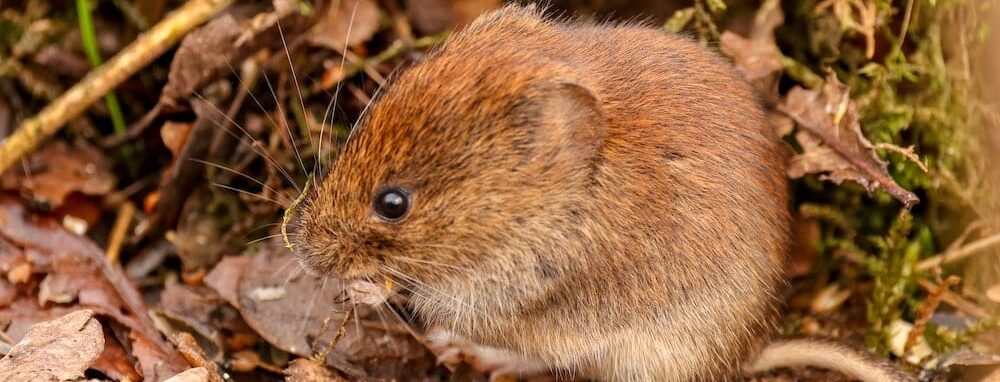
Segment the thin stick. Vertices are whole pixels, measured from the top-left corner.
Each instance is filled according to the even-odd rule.
[[[982,320],[986,319],[990,317],[990,313],[985,310],[974,303],[955,293],[947,290],[940,291],[936,284],[926,279],[921,278],[918,282],[920,287],[931,294],[940,294],[941,301],[977,319]]]
[[[109,263],[116,263],[119,259],[122,246],[136,211],[136,206],[132,203],[126,200],[119,208],[118,214],[115,221],[109,237],[109,243],[105,255]]]
[[[0,147],[0,174],[7,169],[24,155],[33,150],[46,139],[57,132],[70,120],[77,116],[86,108],[168,49],[190,30],[206,21],[219,11],[233,2],[233,0],[190,0],[147,32],[142,34],[132,43],[102,66],[92,71],[78,83],[49,105],[34,117],[24,121],[19,129],[4,141]]]
[[[319,363],[323,363],[329,355],[332,352],[339,341],[346,333],[347,323],[355,316],[355,309],[352,305],[345,314],[335,335],[331,340],[327,349],[324,350],[315,354],[310,358]]]
[[[941,254],[920,261],[915,267],[917,271],[925,271],[946,263],[949,263],[964,259],[980,251],[991,247],[1000,244],[1000,232],[975,241],[953,251],[947,251]]]

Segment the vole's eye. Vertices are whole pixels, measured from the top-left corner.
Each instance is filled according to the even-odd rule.
[[[373,205],[374,210],[377,215],[384,220],[389,221],[396,221],[402,218],[408,211],[410,207],[411,197],[408,191],[400,187],[394,186],[389,186],[381,189],[377,194],[374,200]]]

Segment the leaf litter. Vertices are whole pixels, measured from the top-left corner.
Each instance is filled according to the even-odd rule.
[[[318,381],[367,380],[483,380],[487,376],[474,358],[440,364],[404,303],[375,284],[349,285],[305,273],[283,247],[277,224],[313,168],[329,169],[338,148],[374,94],[397,67],[424,58],[427,49],[499,1],[466,1],[278,0],[234,5],[188,35],[174,53],[120,86],[122,94],[149,94],[123,103],[133,127],[125,135],[108,135],[106,111],[97,106],[73,123],[69,132],[0,177],[0,257],[0,344],[17,345],[34,325],[90,311],[104,345],[98,357],[78,356],[73,378],[163,381],[269,380]],[[926,260],[953,238],[963,225],[938,184],[973,184],[976,178],[953,153],[970,150],[957,135],[947,135],[940,120],[969,125],[963,103],[939,95],[962,93],[934,90],[960,83],[934,65],[963,55],[934,53],[941,43],[939,24],[967,34],[973,21],[945,19],[967,5],[922,3],[907,12],[907,29],[898,29],[905,13],[894,3],[828,0],[807,7],[767,0],[758,7],[736,1],[680,2],[666,26],[718,47],[775,110],[770,116],[775,132],[789,143],[789,173],[796,198],[796,245],[785,333],[873,339],[871,348],[939,375],[993,365],[982,339],[998,325],[967,286],[944,285],[939,275],[956,273],[944,262],[912,272],[917,257]],[[45,97],[79,79],[69,69],[52,78],[36,75],[59,62],[83,62],[74,40],[54,41],[38,37],[75,27],[75,20],[60,18],[44,0],[35,0],[29,9],[1,9],[0,38],[16,50],[11,55],[0,45],[0,105],[19,105],[1,117],[15,124],[44,104]],[[118,20],[117,10],[154,22],[175,5],[169,2],[151,8],[118,1],[95,9],[99,35],[113,51],[135,36],[133,30],[101,28],[102,22]],[[144,206],[131,220],[119,265],[102,257],[111,219],[124,197]],[[758,377],[754,380],[826,380],[840,377],[817,370],[799,370]],[[911,208],[916,218],[906,230],[898,229],[899,208]],[[607,6],[570,7],[557,1],[552,7],[585,15]],[[377,308],[349,306],[344,296],[379,303]],[[142,157],[123,156],[121,146],[141,148]],[[998,292],[985,288],[980,301],[992,301]],[[614,18],[644,13],[637,5]],[[963,191],[962,200],[978,203],[975,193]],[[992,227],[976,236],[989,239]]]

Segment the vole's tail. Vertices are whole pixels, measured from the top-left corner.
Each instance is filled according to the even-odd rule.
[[[785,367],[801,367],[806,366],[832,370],[840,372],[864,382],[912,382],[917,380],[900,370],[885,359],[878,358],[866,351],[861,350],[833,341],[818,339],[788,339],[773,342],[766,346],[754,361],[750,362],[744,370],[748,375]]]

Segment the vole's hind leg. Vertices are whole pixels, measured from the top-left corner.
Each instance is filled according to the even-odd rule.
[[[551,375],[550,368],[541,360],[520,355],[506,350],[474,343],[457,334],[441,329],[436,328],[430,330],[427,334],[430,350],[436,354],[439,363],[449,366],[457,366],[464,362],[479,372],[490,375],[491,382],[500,380],[508,376],[525,378]]]

